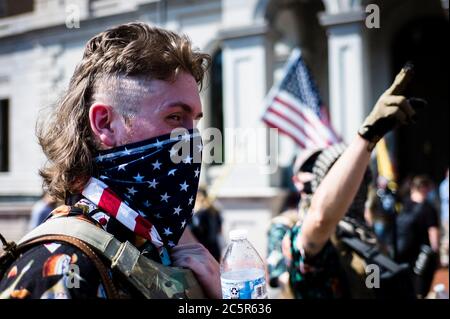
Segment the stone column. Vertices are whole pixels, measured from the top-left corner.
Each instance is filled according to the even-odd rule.
[[[223,66],[224,118],[225,164],[233,169],[227,181],[231,187],[230,190],[236,191],[236,184],[241,188],[253,191],[270,187],[270,176],[264,163],[264,156],[267,152],[268,137],[265,126],[261,120],[264,109],[264,99],[267,92],[267,76],[270,65],[267,60],[269,42],[266,36],[266,26],[260,26],[230,32],[222,33],[223,43]]]
[[[269,147],[267,129],[261,119],[264,109],[264,99],[271,85],[272,69],[272,46],[267,26],[262,18],[254,15],[256,1],[225,0],[223,4],[222,26],[217,36],[221,43],[222,50],[224,131],[225,155],[225,165],[209,167],[207,173],[211,182],[209,192],[216,195],[222,209],[224,221],[223,230],[225,241],[229,241],[228,236],[229,229],[246,228],[249,232],[249,239],[264,259],[267,248],[266,234],[279,190],[270,185],[274,174],[268,174],[267,166],[261,162]]]
[[[323,0],[326,11],[320,14],[319,19],[322,26],[326,28],[328,37],[330,106],[331,119],[334,127],[346,142],[350,142],[363,120],[368,111],[370,98],[368,93],[369,83],[369,60],[365,30],[365,21],[366,13],[360,1],[340,0]]]

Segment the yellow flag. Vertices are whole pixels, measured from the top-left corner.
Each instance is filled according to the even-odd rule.
[[[376,152],[378,174],[383,177],[388,181],[388,185],[391,189],[395,190],[397,189],[397,185],[395,181],[395,176],[393,166],[390,158],[385,139],[383,138],[378,142]]]

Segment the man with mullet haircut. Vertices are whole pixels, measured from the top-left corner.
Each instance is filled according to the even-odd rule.
[[[87,42],[83,57],[72,77],[67,91],[54,109],[49,119],[40,122],[38,133],[39,142],[49,161],[40,172],[47,192],[66,204],[54,210],[44,223],[21,241],[18,249],[11,249],[9,255],[14,257],[7,270],[0,274],[0,298],[176,298],[221,297],[218,263],[204,247],[193,239],[186,228],[191,218],[199,180],[200,161],[176,161],[172,158],[178,145],[188,141],[191,146],[190,158],[199,158],[201,150],[199,135],[195,128],[203,113],[199,93],[204,75],[210,65],[210,57],[193,49],[187,37],[142,23],[131,23],[114,27],[99,34]]]

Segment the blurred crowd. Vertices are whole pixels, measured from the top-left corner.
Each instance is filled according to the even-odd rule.
[[[357,195],[343,220],[337,225],[335,234],[331,240],[333,251],[339,255],[339,263],[344,272],[343,277],[348,289],[348,296],[355,298],[387,298],[391,297],[422,298],[436,298],[449,297],[442,285],[431,286],[437,271],[445,269],[448,277],[449,236],[448,170],[439,185],[434,184],[428,175],[409,176],[398,190],[394,183],[379,176],[376,179],[368,168]],[[322,261],[310,263],[301,265],[300,276],[291,268],[296,266],[288,261],[292,259],[291,244],[286,243],[292,235],[292,230],[295,225],[301,225],[311,203],[311,198],[324,176],[346,148],[342,145],[335,145],[327,149],[313,150],[301,153],[293,165],[292,180],[296,190],[288,195],[279,215],[273,218],[268,234],[269,240],[267,263],[271,287],[280,289],[280,298],[305,298],[304,291],[320,289],[320,286],[333,286],[335,281],[329,264]],[[368,269],[369,265],[376,265],[380,269],[381,283],[374,290],[367,286]]]

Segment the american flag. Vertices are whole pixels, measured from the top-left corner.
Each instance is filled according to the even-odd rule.
[[[322,148],[334,144],[340,140],[334,131],[330,124],[326,110],[322,104],[317,88],[302,57],[299,49],[295,49],[292,53],[288,61],[284,72],[284,76],[280,83],[272,88],[266,99],[267,109],[263,116],[263,121],[270,127],[278,129],[280,132],[292,138],[301,149],[316,148]]]

